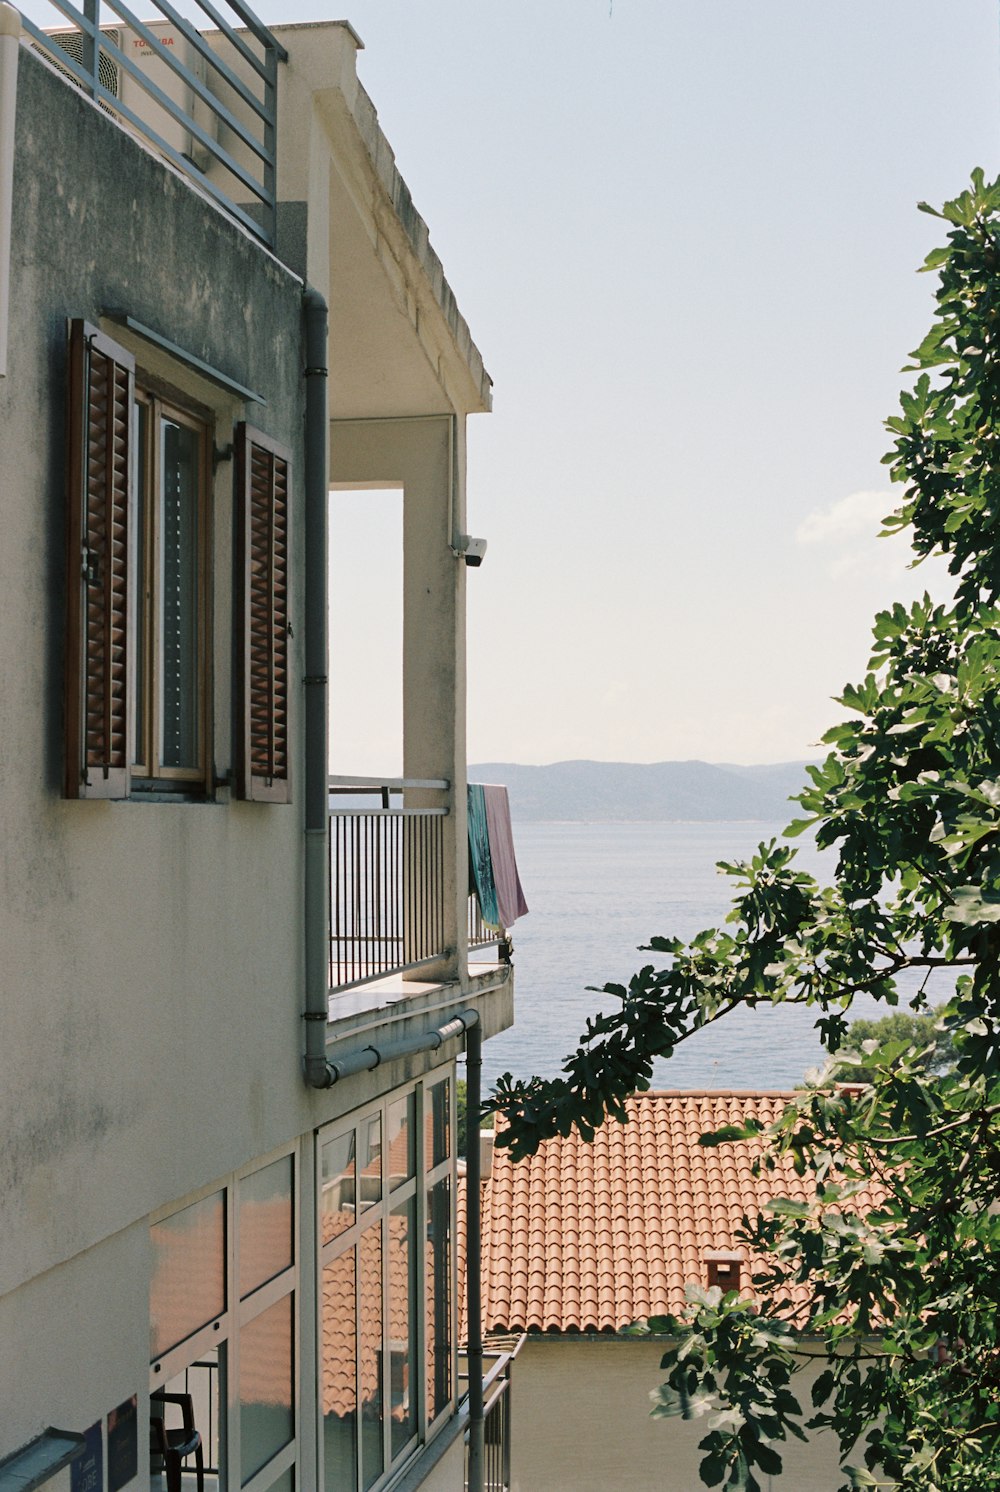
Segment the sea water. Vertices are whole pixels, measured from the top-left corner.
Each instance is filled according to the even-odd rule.
[[[747,859],[761,842],[780,837],[782,823],[521,823],[514,826],[518,862],[530,914],[514,926],[515,1025],[483,1045],[484,1090],[507,1070],[517,1077],[558,1076],[563,1058],[576,1046],[589,1014],[619,1008],[615,998],[587,989],[611,981],[623,983],[644,963],[657,963],[658,955],[636,950],[654,935],[690,937],[705,927],[722,926],[736,890],[733,881],[717,872],[716,862]],[[658,1088],[788,1089],[825,1058],[814,1026],[820,1012],[812,1007],[785,1005],[735,1011],[681,1044],[671,1059],[656,1061],[652,1085]],[[794,841],[799,867],[823,879],[830,878],[834,860],[805,838]],[[866,996],[858,996],[852,1011],[857,1016],[882,1015],[888,1008]]]

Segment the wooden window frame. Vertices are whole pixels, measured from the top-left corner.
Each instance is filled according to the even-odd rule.
[[[142,641],[142,685],[132,687],[133,722],[141,715],[141,732],[133,727],[134,737],[143,741],[145,761],[133,760],[131,775],[148,789],[167,788],[207,792],[211,734],[211,672],[210,667],[211,605],[210,571],[212,422],[210,412],[178,402],[171,392],[162,392],[139,374],[133,402],[135,473],[143,465],[142,489],[136,479],[136,509],[141,500],[144,509],[142,525],[134,524],[132,637],[136,654]],[[167,418],[195,432],[198,438],[197,592],[197,647],[195,688],[198,701],[197,763],[191,767],[170,767],[159,764],[162,743],[160,634],[163,602],[160,577],[162,550],[162,425]],[[145,446],[138,436],[138,416],[140,405],[147,410]],[[143,553],[137,552],[141,532]],[[136,657],[135,679],[139,671]]]

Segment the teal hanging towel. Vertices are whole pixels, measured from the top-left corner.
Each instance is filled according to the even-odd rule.
[[[481,917],[484,924],[494,931],[501,931],[498,915],[497,897],[493,871],[484,787],[478,784],[468,784],[468,820],[470,888],[478,897]]]

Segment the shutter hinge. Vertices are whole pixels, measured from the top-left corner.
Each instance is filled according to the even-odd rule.
[[[98,550],[87,547],[84,551],[83,574],[88,584],[98,586],[102,585],[101,568],[101,555]]]

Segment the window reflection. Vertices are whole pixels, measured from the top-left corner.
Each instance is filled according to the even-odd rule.
[[[150,1232],[153,1255],[151,1294],[151,1361],[155,1359],[222,1314],[226,1308],[225,1262],[226,1254],[225,1192],[220,1191],[152,1226]]]
[[[361,1293],[359,1343],[359,1361],[361,1400],[361,1433],[362,1487],[367,1490],[381,1474],[384,1462],[382,1420],[383,1389],[382,1316],[382,1249],[381,1226],[377,1225],[363,1233],[360,1245]]]
[[[342,1492],[357,1485],[357,1412],[355,1250],[349,1249],[323,1268],[322,1285],[322,1400],[324,1423],[325,1492]]]
[[[293,1295],[279,1300],[242,1328],[240,1339],[240,1417],[241,1477],[244,1484],[294,1437],[292,1352],[293,1332]]]
[[[425,1284],[428,1333],[427,1417],[429,1423],[447,1408],[452,1398],[451,1311],[451,1209],[450,1178],[444,1177],[428,1190],[428,1237],[425,1258]]]
[[[389,1304],[391,1452],[393,1459],[417,1431],[417,1407],[415,1397],[411,1392],[416,1362],[416,1316],[417,1294],[415,1274],[416,1256],[416,1196],[396,1205],[390,1216],[388,1276]]]
[[[239,1279],[240,1297],[244,1298],[292,1264],[294,1255],[294,1238],[292,1205],[293,1161],[291,1156],[286,1156],[242,1179],[239,1185]]]
[[[322,1172],[321,1187],[321,1236],[323,1242],[327,1242],[349,1228],[355,1220],[355,1137],[353,1128],[323,1145],[321,1155]]]

